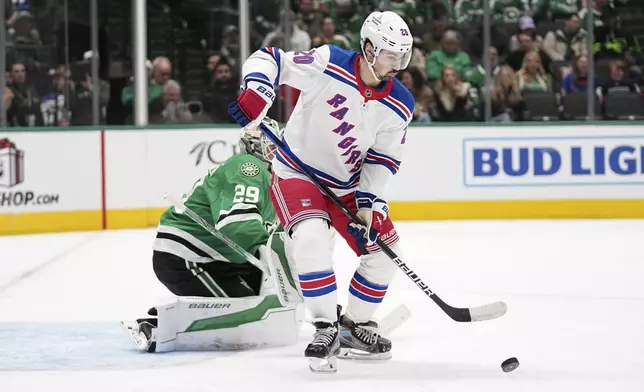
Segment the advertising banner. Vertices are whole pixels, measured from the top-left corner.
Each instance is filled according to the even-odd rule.
[[[497,138],[481,138],[463,139],[465,156],[464,175],[465,186],[593,186],[644,185],[644,136],[577,136],[579,137]]]
[[[206,174],[212,167],[221,165],[231,156],[238,151],[238,143],[241,132],[239,128],[231,129],[215,129],[203,130],[197,129],[148,131],[147,148],[146,170],[148,174],[147,193],[147,202],[149,207],[166,207],[169,203],[163,199],[165,193],[169,193],[179,196],[190,191],[194,183]]]
[[[30,132],[0,133],[0,215],[37,212],[101,210],[101,164],[100,131],[75,132],[46,132],[40,133]]]
[[[211,167],[219,165],[236,152],[241,129],[236,127],[219,129],[178,129],[160,130],[106,131],[105,136],[106,160],[106,188],[107,228],[140,227],[157,224],[160,213],[170,205],[163,197],[167,193],[179,197],[183,194],[189,192],[196,181],[206,174]]]
[[[497,127],[486,126],[482,127],[443,127],[411,128],[400,170],[388,192],[390,200],[446,201],[459,200],[527,200],[568,199],[629,199],[644,198],[644,127],[634,126],[603,127],[599,126],[547,126]]]

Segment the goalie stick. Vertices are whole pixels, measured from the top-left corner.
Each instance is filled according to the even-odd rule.
[[[378,237],[376,243],[387,256],[428,296],[451,318],[455,321],[460,322],[464,322],[481,321],[493,319],[500,317],[507,312],[507,305],[503,302],[496,302],[476,307],[460,308],[453,307],[446,303],[424,283],[422,279],[394,252]],[[298,157],[287,149],[282,141],[263,124],[260,122],[259,127],[262,132],[271,139],[274,144],[297,165],[300,169],[326,196],[330,198],[337,207],[355,223],[359,223],[357,216],[343,204],[341,200],[323,183],[316,176]]]
[[[275,287],[276,294],[281,305],[284,306],[291,305],[286,294],[286,289],[281,287],[287,278],[279,279],[278,274],[274,266],[270,263],[264,263],[245,250],[245,249],[219,231],[211,224],[189,208],[180,200],[166,193],[165,197],[173,206],[177,213],[184,214],[227,245],[250,263],[259,269],[267,276],[271,279]]]

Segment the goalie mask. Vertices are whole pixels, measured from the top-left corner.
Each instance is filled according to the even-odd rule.
[[[257,127],[253,128],[245,129],[240,140],[240,153],[253,155],[270,164],[275,155],[277,148],[267,136]],[[274,120],[266,117],[261,121],[267,128],[279,138],[281,139],[283,131],[280,129],[279,124]]]
[[[372,13],[365,19],[360,32],[360,43],[363,55],[369,66],[370,71],[376,79],[380,81],[384,80],[389,73],[394,72],[398,72],[408,67],[412,54],[413,38],[407,25],[403,19],[397,14],[391,11],[379,12],[377,11]],[[366,52],[366,46],[367,42],[371,44],[373,48],[371,52]]]

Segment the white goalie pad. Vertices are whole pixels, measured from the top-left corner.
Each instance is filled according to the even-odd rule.
[[[287,299],[289,304],[302,304],[303,300],[297,276],[290,265],[286,256],[286,251],[282,248],[284,243],[280,237],[274,240],[275,236],[280,236],[284,233],[275,233],[269,240],[267,246],[260,246],[259,249],[260,260],[268,265],[274,275],[275,279],[264,279],[260,291],[260,295],[265,295],[273,293],[277,294],[275,290],[279,290],[283,298]]]
[[[156,352],[188,351],[238,350],[289,345],[296,343],[302,320],[303,309],[301,305],[290,305],[283,307],[275,294],[263,296],[238,298],[219,298],[181,297],[170,303],[156,307],[158,314],[158,327],[153,331],[156,338]]]

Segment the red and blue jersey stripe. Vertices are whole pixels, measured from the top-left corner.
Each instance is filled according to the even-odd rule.
[[[324,272],[319,272],[304,274],[300,274],[299,278],[301,290],[304,297],[319,297],[330,293],[336,290],[337,288],[335,275],[333,271],[326,271]]]
[[[281,58],[280,49],[276,47],[265,47],[260,49],[260,51],[270,55],[275,61],[277,66],[277,77],[274,83],[275,87],[279,85],[281,69]]]
[[[381,153],[379,153],[372,149],[368,149],[366,156],[363,163],[368,164],[378,164],[382,165],[388,169],[392,174],[396,174],[399,169],[401,163],[400,161]]]
[[[357,272],[356,271],[351,281],[349,290],[350,294],[364,301],[372,303],[378,303],[382,302],[388,288],[388,285],[379,285],[371,282],[366,279]]]
[[[326,185],[332,188],[337,189],[349,190],[355,188],[360,181],[360,177],[361,171],[358,171],[351,176],[347,181],[340,180],[326,173],[307,165],[307,168],[310,170]],[[302,173],[293,159],[288,155],[292,154],[285,139],[282,139],[287,151],[285,152],[280,149],[278,149],[276,156],[278,161],[297,172]]]

